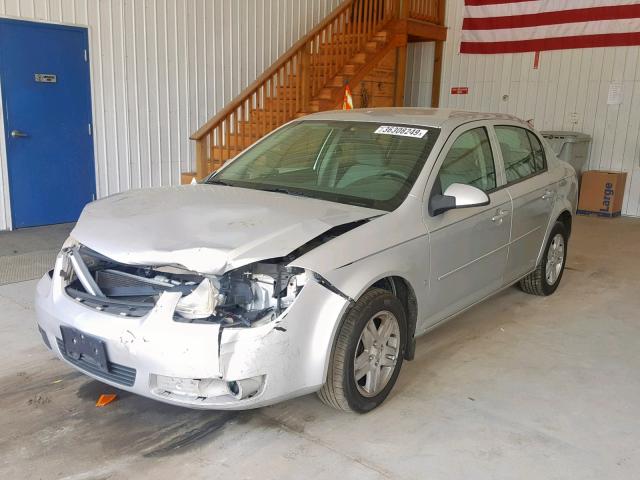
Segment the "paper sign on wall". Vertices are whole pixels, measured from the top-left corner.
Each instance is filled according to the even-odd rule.
[[[618,105],[622,104],[623,96],[623,84],[619,82],[610,82],[609,87],[607,101],[607,105]]]

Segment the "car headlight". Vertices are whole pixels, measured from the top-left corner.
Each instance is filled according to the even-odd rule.
[[[219,321],[226,326],[256,326],[273,320],[291,306],[311,275],[301,268],[290,268],[276,262],[267,262],[254,263],[231,271],[213,280],[205,279],[190,294],[183,297],[178,303],[176,309],[178,316],[191,320]]]
[[[218,303],[219,292],[212,282],[209,278],[205,278],[191,293],[181,298],[177,304],[175,312],[184,318],[189,319],[209,318],[214,312]]]

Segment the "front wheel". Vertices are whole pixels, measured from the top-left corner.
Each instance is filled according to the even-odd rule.
[[[520,287],[524,292],[536,295],[547,296],[555,292],[559,284],[563,274],[567,255],[568,237],[565,226],[560,222],[556,222],[553,227],[543,253],[542,259],[536,270],[520,281]]]
[[[375,408],[383,402],[395,383],[402,364],[406,339],[406,321],[404,309],[401,302],[388,291],[376,288],[368,291],[347,312],[332,352],[326,383],[318,393],[319,397],[325,404],[341,410],[365,413]]]

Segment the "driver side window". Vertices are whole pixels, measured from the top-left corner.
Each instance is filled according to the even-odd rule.
[[[448,152],[438,174],[442,194],[452,183],[459,183],[474,186],[486,192],[490,192],[496,188],[496,176],[493,156],[487,132],[483,126],[462,133],[455,141]]]

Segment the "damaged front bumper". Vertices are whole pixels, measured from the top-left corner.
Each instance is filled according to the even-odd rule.
[[[147,315],[137,317],[116,315],[88,307],[69,296],[65,290],[63,263],[65,255],[61,253],[52,272],[43,276],[38,284],[35,302],[38,322],[45,341],[60,358],[92,377],[119,388],[164,402],[195,408],[224,409],[242,409],[259,407],[318,390],[324,384],[333,339],[338,322],[348,305],[348,300],[312,279],[302,289],[293,303],[271,322],[245,328],[231,327],[218,323],[188,323],[175,321],[175,309],[181,295],[175,292],[164,292]],[[61,327],[69,327],[101,341],[105,348],[108,365],[106,371],[91,362],[69,356],[64,347]]]

